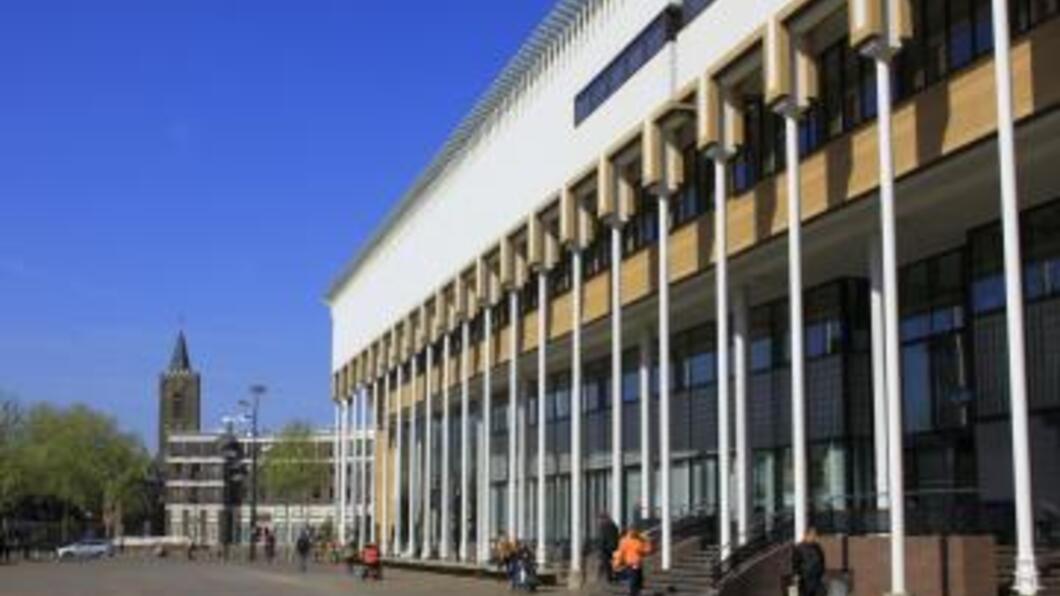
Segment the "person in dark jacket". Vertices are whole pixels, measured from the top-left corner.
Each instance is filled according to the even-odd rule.
[[[818,541],[816,529],[810,526],[806,532],[801,542],[794,547],[792,558],[792,570],[795,576],[800,596],[824,596],[824,584],[823,580],[826,567],[825,555]]]
[[[619,530],[616,524],[607,513],[601,512],[599,516],[598,526],[599,530],[599,557],[598,580],[602,580],[612,584],[614,580],[614,572],[612,568],[611,561],[613,555],[619,544]]]
[[[306,573],[308,566],[308,559],[312,545],[308,532],[303,529],[298,538],[296,544],[296,548],[299,559],[299,567],[301,572]]]

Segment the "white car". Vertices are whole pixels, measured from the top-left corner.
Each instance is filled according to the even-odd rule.
[[[109,541],[98,539],[84,539],[62,547],[59,547],[56,552],[58,559],[62,560],[75,559],[79,559],[100,558],[113,555],[113,546]]]

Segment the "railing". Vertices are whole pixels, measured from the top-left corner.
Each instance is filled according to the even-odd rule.
[[[719,585],[731,577],[742,568],[744,564],[760,555],[775,546],[792,541],[793,537],[793,520],[790,513],[785,512],[766,517],[760,517],[751,525],[747,539],[743,544],[737,544],[721,545],[718,557],[712,564],[710,569],[714,584]],[[727,552],[727,556],[721,556]]]

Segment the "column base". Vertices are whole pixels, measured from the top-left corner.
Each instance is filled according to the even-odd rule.
[[[1038,571],[1033,557],[1027,558],[1017,557],[1014,574],[1014,579],[1012,587],[1012,592],[1023,596],[1032,596],[1038,593],[1040,587],[1038,579]]]
[[[567,586],[570,591],[579,591],[582,589],[585,579],[583,571],[579,570],[573,570],[573,569],[568,572],[567,581]]]

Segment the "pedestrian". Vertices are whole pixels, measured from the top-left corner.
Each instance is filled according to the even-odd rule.
[[[0,560],[5,564],[10,563],[10,558],[8,546],[7,541],[6,531],[4,529],[0,529]]]
[[[616,524],[606,512],[600,512],[598,521],[599,539],[598,548],[599,564],[597,577],[598,581],[614,582],[614,571],[611,564],[612,557],[619,544],[619,529]]]
[[[308,569],[308,559],[312,545],[307,530],[303,529],[300,533],[296,543],[296,547],[299,560],[299,568],[302,573],[306,573]]]
[[[362,561],[362,579],[366,580],[370,578],[378,581],[382,581],[382,569],[381,554],[378,546],[373,543],[369,543],[364,549],[361,557]]]
[[[647,537],[634,529],[628,529],[619,543],[618,547],[613,556],[612,565],[615,570],[625,573],[628,583],[630,596],[639,596],[644,584],[644,571],[643,567],[644,559],[652,550],[651,544]]]
[[[817,533],[815,527],[809,527],[806,531],[801,542],[795,546],[792,556],[792,571],[798,587],[799,596],[822,596],[824,592],[823,578],[826,567],[825,555],[818,541]]]
[[[276,537],[274,532],[270,528],[265,528],[265,551],[267,563],[271,566],[274,562],[276,553]]]

